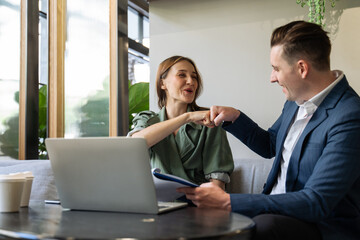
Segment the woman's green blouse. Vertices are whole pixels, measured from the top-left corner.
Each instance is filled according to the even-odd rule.
[[[232,154],[225,131],[220,127],[210,128],[190,122],[181,126],[176,136],[171,134],[150,148],[150,159],[152,168],[160,168],[163,172],[175,175],[199,184],[207,182],[209,178],[216,178],[225,182],[229,182],[229,175],[232,173],[234,166]],[[158,114],[151,111],[144,111],[137,114],[133,121],[134,128],[129,134],[139,131],[153,124],[167,120],[165,106]]]

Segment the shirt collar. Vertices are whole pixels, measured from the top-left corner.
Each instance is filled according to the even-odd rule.
[[[304,108],[306,113],[308,116],[313,114],[320,105],[322,102],[330,92],[336,85],[344,76],[344,74],[342,71],[336,70],[332,73],[336,76],[336,80],[323,90],[321,92],[317,94],[309,100],[304,102],[303,104],[296,103],[299,107],[303,107]]]

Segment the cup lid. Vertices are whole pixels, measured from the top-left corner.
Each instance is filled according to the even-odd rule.
[[[25,182],[26,180],[27,179],[23,176],[13,175],[0,175],[0,182]]]
[[[23,173],[23,175],[24,175],[28,178],[34,178],[34,176],[31,171],[26,171],[21,173]]]
[[[24,171],[26,172],[21,172],[11,173],[8,175],[15,176],[24,177],[28,179],[31,179],[35,177],[33,176],[32,172],[28,171]]]

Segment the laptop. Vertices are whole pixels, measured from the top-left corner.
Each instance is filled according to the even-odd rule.
[[[181,202],[157,202],[156,192],[151,170],[148,148],[145,139],[140,138],[120,137],[93,137],[91,138],[77,138],[73,139],[55,138],[47,138],[45,142],[54,175],[56,185],[62,207],[74,210],[109,211],[136,213],[157,214],[187,206],[187,203]]]

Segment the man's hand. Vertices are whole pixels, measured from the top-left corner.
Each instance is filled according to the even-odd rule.
[[[224,121],[229,121],[233,122],[239,117],[240,113],[240,111],[231,107],[217,106],[212,106],[210,109],[210,121],[214,123],[216,125],[214,126],[218,126]]]
[[[189,115],[189,121],[193,122],[197,124],[202,125],[213,129],[214,125],[210,120],[210,111],[208,110],[205,111],[198,111],[190,112],[186,113]]]
[[[178,188],[177,191],[186,194],[186,198],[192,201],[197,207],[202,208],[216,208],[231,211],[230,195],[222,190],[219,186],[211,182],[205,183],[195,188],[186,187]]]

